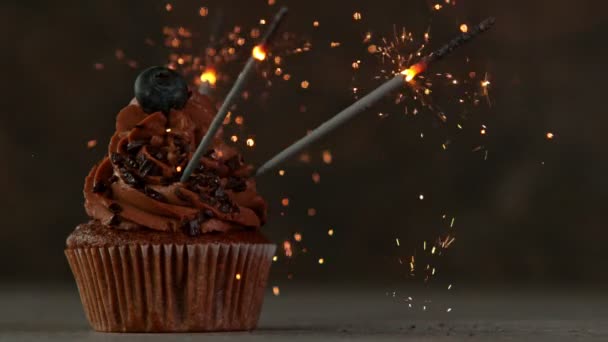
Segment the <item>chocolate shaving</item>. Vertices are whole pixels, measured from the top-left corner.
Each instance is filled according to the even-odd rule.
[[[148,143],[147,141],[143,140],[135,140],[137,141],[132,141],[128,143],[126,147],[127,153],[132,154],[136,154],[144,145]]]
[[[144,189],[144,193],[149,197],[161,202],[167,202],[167,199],[162,194],[147,186]]]
[[[141,177],[145,177],[150,175],[153,176],[158,174],[158,169],[155,163],[148,159],[145,159],[140,165],[139,172]]]
[[[118,153],[113,152],[113,153],[110,154],[110,160],[113,165],[120,166],[123,164],[124,160],[123,156]]]
[[[119,170],[125,183],[133,187],[137,188],[141,188],[145,185],[144,184],[143,180],[136,175],[132,173],[124,168],[120,168]]]
[[[132,169],[138,169],[139,167],[139,163],[134,159],[129,156],[124,159],[124,165]]]

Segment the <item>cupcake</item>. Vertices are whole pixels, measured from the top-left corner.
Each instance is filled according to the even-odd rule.
[[[200,161],[200,165],[186,182],[180,182],[181,175],[215,115],[214,106],[208,97],[188,91],[185,81],[176,73],[168,69],[156,67],[144,71],[136,82],[136,99],[118,113],[116,120],[116,131],[110,141],[107,154],[87,175],[84,186],[85,208],[91,220],[78,226],[67,238],[65,253],[75,278],[87,319],[95,330],[110,332],[177,332],[250,330],[255,328],[260,314],[269,271],[276,246],[268,241],[259,230],[266,220],[267,202],[257,193],[251,165],[245,164],[238,151],[222,142],[221,132],[216,136],[211,148]]]

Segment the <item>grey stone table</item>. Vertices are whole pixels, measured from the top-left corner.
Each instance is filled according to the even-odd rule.
[[[608,295],[578,291],[545,291],[541,290],[517,291],[458,291],[418,292],[416,296],[410,293],[394,293],[372,288],[353,289],[343,285],[323,288],[302,286],[298,288],[282,289],[279,297],[268,294],[258,330],[251,332],[191,334],[105,334],[91,331],[84,317],[75,287],[67,287],[28,286],[0,287],[0,341],[233,341],[459,341],[463,340],[480,341],[608,341]]]

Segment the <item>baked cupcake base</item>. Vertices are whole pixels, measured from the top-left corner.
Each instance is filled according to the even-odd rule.
[[[86,316],[93,328],[98,331],[113,332],[176,332],[252,330],[256,327],[260,314],[270,267],[276,246],[272,244],[257,231],[241,231],[216,234],[204,234],[198,237],[160,232],[120,231],[105,226],[94,220],[79,227],[69,236],[65,253],[77,283]]]

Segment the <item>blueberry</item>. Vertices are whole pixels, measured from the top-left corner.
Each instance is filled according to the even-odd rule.
[[[180,109],[184,107],[190,95],[186,81],[179,73],[164,67],[156,66],[144,70],[137,78],[134,86],[135,96],[142,108],[147,113],[152,113],[160,111],[167,114],[173,109]]]

